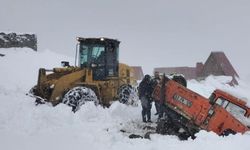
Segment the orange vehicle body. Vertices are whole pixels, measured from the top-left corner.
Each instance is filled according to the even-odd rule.
[[[246,106],[246,102],[243,101],[227,93],[220,90],[215,90],[212,94],[209,99],[204,97],[193,91],[183,86],[172,80],[169,80],[165,85],[163,92],[160,84],[155,87],[153,94],[154,99],[160,101],[162,98],[161,93],[164,92],[164,100],[162,101],[166,108],[175,112],[180,116],[186,118],[188,121],[188,123],[183,124],[193,128],[194,128],[198,131],[202,129],[209,131],[212,131],[222,136],[225,131],[230,131],[234,133],[243,133],[249,130],[249,127],[243,123],[237,118],[230,113],[222,106],[217,103],[218,98],[222,98],[228,101],[227,103],[231,103],[235,105],[244,111],[244,117],[248,118],[250,114],[250,108]]]

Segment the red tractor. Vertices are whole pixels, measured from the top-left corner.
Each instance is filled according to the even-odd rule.
[[[246,106],[246,102],[235,97],[227,93],[220,90],[215,90],[208,99],[178,83],[173,80],[170,80],[166,77],[164,77],[162,83],[158,84],[155,88],[153,94],[153,98],[159,101],[162,105],[162,109],[164,113],[164,117],[158,121],[156,132],[162,134],[177,135],[181,139],[186,139],[189,137],[195,138],[194,134],[200,130],[212,131],[220,135],[226,136],[226,135],[238,133],[243,133],[249,130],[250,120],[249,121],[250,112],[250,108]]]

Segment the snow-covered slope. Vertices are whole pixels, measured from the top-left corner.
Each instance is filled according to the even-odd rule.
[[[202,150],[218,149],[233,150],[238,149],[245,150],[249,150],[250,132],[243,135],[239,134],[227,137],[219,137],[213,133],[203,131],[197,134],[197,140],[180,141],[174,136],[152,135],[152,140],[142,139],[129,139],[126,133],[119,132],[125,129],[132,132],[143,132],[141,128],[144,124],[141,121],[141,107],[128,107],[117,102],[112,105],[109,109],[105,109],[100,106],[96,107],[93,103],[88,103],[81,108],[78,112],[72,113],[71,109],[63,104],[53,107],[46,105],[34,106],[34,99],[25,95],[25,94],[32,86],[36,84],[38,68],[42,67],[50,69],[56,66],[60,66],[61,60],[69,60],[72,65],[73,59],[50,51],[36,52],[27,49],[17,50],[8,50],[0,49],[0,53],[6,54],[6,56],[0,58],[0,149],[9,150],[24,149],[34,149],[38,150],[47,149],[56,149],[65,150],[71,149],[102,150],[133,149],[137,150],[141,149],[145,150],[150,149],[169,149]],[[235,87],[231,87],[223,84],[227,78],[223,77],[208,77],[205,81],[199,82],[193,80],[188,82],[188,87],[207,97],[216,88],[220,88],[250,100],[249,91],[249,86],[241,82],[239,86]],[[154,116],[153,121],[157,118]],[[155,111],[153,106],[152,111]]]
[[[65,56],[46,50],[42,52],[36,52],[30,49],[26,48],[21,49],[19,48],[12,48],[8,49],[0,49],[0,53],[5,54],[5,56],[0,58],[0,63],[1,73],[0,84],[1,88],[4,88],[14,90],[14,89],[19,90],[26,91],[31,88],[30,87],[30,86],[35,85],[37,80],[38,74],[38,69],[41,68],[51,69],[54,67],[60,67],[61,65],[61,61],[64,60],[69,61],[71,65],[72,63],[73,65],[74,59],[70,57]]]

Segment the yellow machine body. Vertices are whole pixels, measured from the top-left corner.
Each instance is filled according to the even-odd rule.
[[[51,70],[47,70],[43,68],[39,69],[38,81],[36,86],[34,90],[34,95],[48,102],[51,102],[54,106],[61,102],[66,92],[73,88],[77,86],[81,86],[89,88],[93,90],[98,98],[101,104],[109,106],[112,101],[119,99],[118,93],[118,89],[123,85],[136,85],[136,81],[134,77],[133,78],[134,73],[132,68],[125,64],[118,63],[118,75],[114,76],[107,76],[103,79],[97,79],[99,80],[94,79],[94,73],[93,68],[89,67],[73,67],[69,66],[60,68],[55,68]],[[111,58],[106,57],[107,60]],[[93,40],[98,40],[97,38]]]

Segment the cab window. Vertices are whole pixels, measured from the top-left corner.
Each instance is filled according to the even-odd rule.
[[[92,58],[97,59],[102,56],[100,55],[103,54],[105,49],[103,46],[94,46],[92,52]]]
[[[88,57],[88,47],[84,45],[81,45],[80,49],[79,58],[80,61],[78,62],[81,64],[78,64],[82,67],[87,67]]]
[[[245,125],[249,126],[250,124],[250,118],[248,118],[245,116],[246,112],[246,110],[240,107],[239,106],[232,103],[227,100],[222,98],[218,98],[216,102],[216,104],[217,104],[222,107],[226,109],[227,113],[228,112],[238,120]]]
[[[218,98],[216,101],[216,105],[217,104],[220,106],[224,108],[226,108],[229,102],[226,100],[222,98]]]
[[[250,126],[250,118],[248,118],[245,116],[246,110],[245,110],[238,106],[232,103],[229,103],[229,104],[226,109],[226,110],[241,122],[245,125],[248,126]]]

